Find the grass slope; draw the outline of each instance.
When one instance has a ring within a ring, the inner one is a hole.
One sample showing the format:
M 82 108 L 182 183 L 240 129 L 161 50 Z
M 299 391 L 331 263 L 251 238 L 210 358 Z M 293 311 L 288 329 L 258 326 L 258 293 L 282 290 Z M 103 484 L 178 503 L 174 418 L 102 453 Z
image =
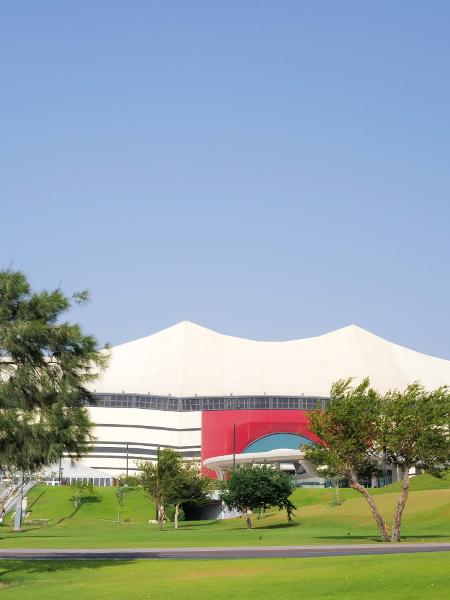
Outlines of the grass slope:
M 333 488 L 299 488 L 294 491 L 293 498 L 294 504 L 301 506 L 307 506 L 312 504 L 331 503 L 333 502 L 335 491 Z M 410 483 L 410 487 L 411 491 L 422 491 L 438 489 L 450 489 L 450 474 L 440 479 L 427 474 L 422 475 L 411 478 Z M 387 494 L 398 493 L 401 491 L 401 483 L 400 482 L 380 488 L 374 488 L 368 491 L 375 496 Z M 359 493 L 350 488 L 339 488 L 339 495 L 342 502 L 348 499 L 359 498 Z
M 294 526 L 287 526 L 284 512 L 270 511 L 260 519 L 254 519 L 254 530 L 247 531 L 242 518 L 218 522 L 183 522 L 179 531 L 174 531 L 170 523 L 162 533 L 148 523 L 148 518 L 154 518 L 154 507 L 141 490 L 130 490 L 125 493 L 120 524 L 115 523 L 117 516 L 117 502 L 114 488 L 99 488 L 94 499 L 87 501 L 76 511 L 73 506 L 71 488 L 37 486 L 30 495 L 29 504 L 33 518 L 50 518 L 50 527 L 27 528 L 21 533 L 12 533 L 7 526 L 0 528 L 0 547 L 39 547 L 56 548 L 84 547 L 88 548 L 141 547 L 231 546 L 252 545 L 292 545 L 322 543 L 348 543 L 366 541 L 377 541 L 377 531 L 366 502 L 352 489 L 341 490 L 342 505 L 332 505 L 333 490 L 296 489 L 294 500 L 298 507 Z M 431 483 L 425 478 L 416 478 L 412 487 L 421 490 L 411 492 L 404 515 L 402 538 L 408 541 L 442 541 L 450 539 L 450 488 L 421 489 Z M 376 502 L 387 519 L 391 519 L 398 493 L 390 486 L 377 491 Z M 441 483 L 450 484 L 448 479 Z
M 49 519 L 52 524 L 56 523 L 63 526 L 88 525 L 94 522 L 116 522 L 118 514 L 118 503 L 116 495 L 117 488 L 111 487 L 103 487 L 95 488 L 95 495 L 83 498 L 81 505 L 76 509 L 73 500 L 73 489 L 69 486 L 52 486 L 38 485 L 29 492 L 28 499 L 28 511 L 31 515 L 27 519 Z M 123 487 L 123 497 L 120 509 L 120 517 L 121 521 L 140 523 L 145 523 L 155 518 L 155 504 L 149 500 L 141 489 Z
M 268 559 L 179 561 L 0 561 L 0 586 L 2 599 L 31 600 L 42 598 L 49 600 L 79 600 L 96 600 L 100 598 L 120 598 L 124 600 L 164 600 L 176 598 L 191 600 L 210 598 L 232 600 L 270 598 L 285 600 L 296 598 L 330 600 L 335 598 L 375 600 L 404 600 L 442 600 L 447 599 L 450 586 L 450 553 L 431 554 L 290 559 Z

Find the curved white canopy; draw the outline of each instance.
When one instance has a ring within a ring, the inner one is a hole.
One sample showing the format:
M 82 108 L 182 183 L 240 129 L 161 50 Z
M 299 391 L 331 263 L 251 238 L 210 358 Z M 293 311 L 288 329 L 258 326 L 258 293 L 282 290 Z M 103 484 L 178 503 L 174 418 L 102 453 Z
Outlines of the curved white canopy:
M 293 449 L 277 449 L 264 452 L 254 452 L 217 456 L 203 460 L 203 465 L 211 470 L 225 470 L 233 466 L 235 460 L 236 465 L 247 464 L 271 464 L 285 462 L 297 462 L 304 459 L 304 452 Z
M 129 393 L 182 396 L 275 395 L 294 395 L 328 396 L 332 382 L 340 378 L 353 377 L 357 380 L 369 375 L 372 385 L 382 392 L 395 388 L 403 389 L 407 384 L 419 380 L 429 389 L 450 384 L 450 361 L 422 354 L 385 340 L 357 326 L 353 325 L 316 337 L 283 342 L 262 342 L 228 336 L 185 321 L 149 336 L 111 348 L 111 364 L 93 386 L 94 391 L 110 393 Z

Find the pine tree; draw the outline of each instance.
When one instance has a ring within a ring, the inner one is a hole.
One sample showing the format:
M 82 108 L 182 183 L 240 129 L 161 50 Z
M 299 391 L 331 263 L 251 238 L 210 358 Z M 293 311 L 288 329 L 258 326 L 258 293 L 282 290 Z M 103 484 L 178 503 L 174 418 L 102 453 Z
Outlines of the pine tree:
M 21 490 L 24 478 L 37 470 L 58 460 L 64 454 L 74 460 L 78 459 L 88 451 L 92 439 L 90 422 L 86 406 L 91 399 L 91 394 L 87 387 L 107 364 L 108 353 L 99 349 L 97 341 L 93 336 L 84 334 L 79 325 L 62 320 L 63 315 L 76 304 L 85 303 L 89 296 L 84 292 L 68 297 L 60 290 L 33 292 L 24 273 L 6 270 L 0 272 L 0 466 L 9 469 L 13 468 L 21 473 Z M 20 529 L 21 513 L 21 498 L 19 493 L 16 515 L 15 527 Z

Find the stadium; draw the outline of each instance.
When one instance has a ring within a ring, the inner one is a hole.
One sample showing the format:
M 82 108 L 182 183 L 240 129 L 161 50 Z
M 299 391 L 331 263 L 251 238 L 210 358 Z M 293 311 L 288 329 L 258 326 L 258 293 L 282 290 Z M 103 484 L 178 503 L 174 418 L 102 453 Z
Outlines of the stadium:
M 450 361 L 425 355 L 385 340 L 357 326 L 353 325 L 316 337 L 282 342 L 262 342 L 227 336 L 186 321 L 146 337 L 113 347 L 109 365 L 94 385 L 92 391 L 94 400 L 88 410 L 95 425 L 95 445 L 83 462 L 85 466 L 113 476 L 137 472 L 136 460 L 156 460 L 159 449 L 170 447 L 180 452 L 183 457 L 201 460 L 205 471 L 215 478 L 233 462 L 278 462 L 284 470 L 291 470 L 302 485 L 323 485 L 323 480 L 294 457 L 301 445 L 319 441 L 309 429 L 305 411 L 326 406 L 332 381 L 353 376 L 357 382 L 368 375 L 373 386 L 381 392 L 394 388 L 403 389 L 407 384 L 420 380 L 428 390 L 450 383 Z M 380 473 L 366 484 L 378 486 L 397 480 L 396 473 L 380 469 Z

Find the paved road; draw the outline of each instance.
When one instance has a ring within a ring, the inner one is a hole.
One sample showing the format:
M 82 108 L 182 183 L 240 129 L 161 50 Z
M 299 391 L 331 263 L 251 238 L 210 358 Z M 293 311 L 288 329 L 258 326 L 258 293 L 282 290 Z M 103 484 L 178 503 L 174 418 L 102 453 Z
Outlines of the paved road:
M 294 546 L 227 547 L 149 549 L 145 548 L 139 549 L 0 549 L 0 559 L 78 560 L 83 559 L 129 560 L 140 559 L 227 559 L 250 558 L 297 558 L 360 555 L 379 555 L 427 552 L 450 551 L 450 543 L 417 543 L 385 544 L 340 545 Z

